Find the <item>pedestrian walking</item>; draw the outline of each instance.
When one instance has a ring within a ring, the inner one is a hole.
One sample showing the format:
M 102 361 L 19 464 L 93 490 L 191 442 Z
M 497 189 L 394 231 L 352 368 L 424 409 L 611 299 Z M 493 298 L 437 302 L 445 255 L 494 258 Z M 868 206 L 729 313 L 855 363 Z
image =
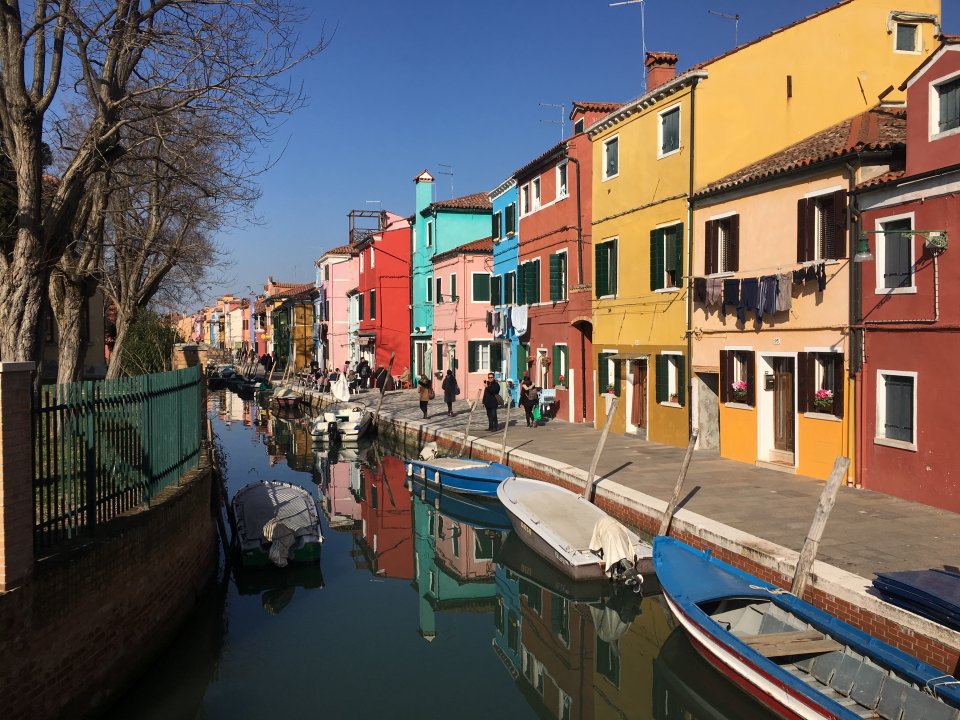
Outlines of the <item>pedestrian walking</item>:
M 448 416 L 453 417 L 453 412 L 452 407 L 457 395 L 461 392 L 452 369 L 448 369 L 442 383 L 442 387 L 444 396 L 444 400 L 448 409 Z
M 418 391 L 419 405 L 425 420 L 428 416 L 428 402 L 435 397 L 435 393 L 433 389 L 431 380 L 426 375 L 420 375 L 418 382 Z
M 498 424 L 497 409 L 499 404 L 500 386 L 493 373 L 488 373 L 487 379 L 483 390 L 482 401 L 484 407 L 487 413 L 489 431 L 494 431 L 498 429 Z
M 525 412 L 526 423 L 528 427 L 537 427 L 538 424 L 533 414 L 534 409 L 539 400 L 539 392 L 527 373 L 524 377 L 520 385 L 519 391 L 520 395 L 520 403 Z

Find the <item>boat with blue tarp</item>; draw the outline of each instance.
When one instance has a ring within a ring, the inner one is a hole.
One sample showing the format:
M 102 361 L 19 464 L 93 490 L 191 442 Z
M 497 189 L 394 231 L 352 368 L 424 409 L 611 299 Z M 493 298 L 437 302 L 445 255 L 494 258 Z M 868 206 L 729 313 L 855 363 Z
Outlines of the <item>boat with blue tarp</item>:
M 654 563 L 667 603 L 695 647 L 711 665 L 785 718 L 852 720 L 875 717 L 884 720 L 960 720 L 960 681 L 863 632 L 787 592 L 673 538 L 657 537 L 654 541 Z
M 408 477 L 415 477 L 440 490 L 472 495 L 495 498 L 499 484 L 514 474 L 509 467 L 500 463 L 460 457 L 435 457 L 429 460 L 411 459 L 406 460 Z

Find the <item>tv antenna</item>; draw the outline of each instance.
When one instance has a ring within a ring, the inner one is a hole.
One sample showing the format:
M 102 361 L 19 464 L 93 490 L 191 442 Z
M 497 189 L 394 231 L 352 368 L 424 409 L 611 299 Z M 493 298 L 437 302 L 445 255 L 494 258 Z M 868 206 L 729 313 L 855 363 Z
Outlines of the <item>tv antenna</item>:
M 740 14 L 730 14 L 718 11 L 708 10 L 709 14 L 731 20 L 735 21 L 735 47 L 739 47 L 739 26 Z
M 450 197 L 453 198 L 454 196 L 454 184 L 453 180 L 454 176 L 454 169 L 452 165 L 448 164 L 438 163 L 438 166 L 447 170 L 439 171 L 438 172 L 439 175 L 446 175 L 450 177 Z
M 647 89 L 646 64 L 645 22 L 645 4 L 646 0 L 623 0 L 619 2 L 608 3 L 608 7 L 616 7 L 636 4 L 640 4 L 641 24 L 641 39 L 644 68 L 643 77 L 643 92 L 646 93 Z
M 539 122 L 542 123 L 559 125 L 560 129 L 560 140 L 562 141 L 566 135 L 564 131 L 565 125 L 564 119 L 565 113 L 565 105 L 561 104 L 557 104 L 540 102 L 539 106 L 559 109 L 560 120 L 550 120 L 540 119 Z

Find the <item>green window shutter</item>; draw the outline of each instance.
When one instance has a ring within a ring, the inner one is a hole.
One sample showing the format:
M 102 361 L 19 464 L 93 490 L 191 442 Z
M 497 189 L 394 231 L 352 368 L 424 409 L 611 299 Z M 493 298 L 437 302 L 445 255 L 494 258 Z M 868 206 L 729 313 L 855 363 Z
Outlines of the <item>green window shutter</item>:
M 477 302 L 485 302 L 489 301 L 491 288 L 490 283 L 490 275 L 486 273 L 477 273 L 472 275 L 472 288 L 473 292 L 472 301 Z
M 364 295 L 359 293 L 358 298 L 358 319 L 362 321 L 366 318 L 364 318 Z
M 495 240 L 500 238 L 501 218 L 501 214 L 498 212 L 492 214 L 492 238 Z
M 597 367 L 598 379 L 598 393 L 605 393 L 609 384 L 608 373 L 608 367 L 607 356 L 602 353 L 598 355 Z
M 675 270 L 676 287 L 682 287 L 683 267 L 683 225 L 681 224 L 669 228 L 669 232 L 672 239 L 669 243 L 671 255 L 667 260 L 670 265 L 670 269 Z
M 513 304 L 515 301 L 515 275 L 512 271 L 504 275 L 504 298 L 503 300 L 504 304 Z
M 520 379 L 527 371 L 527 363 L 529 351 L 527 345 L 523 343 L 519 343 L 517 351 L 517 364 L 518 372 Z
M 650 232 L 650 290 L 658 290 L 664 287 L 663 279 L 664 275 L 664 236 L 665 232 L 662 228 Z
M 457 297 L 457 274 L 452 274 L 450 280 L 450 291 L 451 301 L 456 301 Z
M 490 303 L 495 306 L 501 304 L 501 276 L 490 275 Z
M 526 289 L 525 284 L 526 268 L 526 264 L 519 264 L 517 270 L 517 281 L 516 285 L 517 301 L 516 301 L 518 305 L 526 305 Z
M 686 390 L 685 373 L 685 357 L 681 356 L 674 356 L 677 361 L 677 378 L 678 402 L 681 406 L 685 406 L 685 394 Z
M 524 287 L 526 304 L 534 304 L 539 301 L 535 297 L 534 282 L 536 278 L 536 271 L 534 263 L 532 261 L 525 264 L 524 277 Z
M 502 362 L 502 345 L 498 342 L 492 342 L 490 345 L 490 370 L 496 372 L 501 370 Z
M 609 294 L 616 295 L 618 291 L 618 240 L 613 240 L 608 245 L 608 290 Z
M 614 386 L 614 394 L 619 397 L 621 395 L 622 385 L 622 360 L 616 360 L 613 362 L 614 376 L 613 382 Z
M 540 269 L 540 260 L 538 259 L 532 263 L 533 271 L 533 303 L 539 303 L 541 298 L 540 287 L 541 274 Z
M 561 363 L 560 359 L 562 346 L 554 345 L 552 349 L 552 383 L 555 388 L 559 384 L 560 368 Z
M 667 356 L 663 355 L 657 355 L 655 359 L 655 374 L 656 402 L 660 403 L 669 401 L 669 390 L 667 362 Z
M 549 300 L 554 301 L 562 299 L 561 288 L 561 266 L 562 256 L 558 254 L 553 254 L 549 256 Z
M 375 321 L 376 317 L 376 291 L 371 289 L 370 294 L 370 319 Z
M 478 372 L 478 364 L 477 359 L 478 353 L 477 351 L 478 341 L 468 341 L 468 372 Z
M 607 261 L 610 245 L 610 243 L 599 243 L 594 247 L 595 253 L 594 263 L 595 273 L 595 296 L 598 298 L 608 294 L 608 268 Z

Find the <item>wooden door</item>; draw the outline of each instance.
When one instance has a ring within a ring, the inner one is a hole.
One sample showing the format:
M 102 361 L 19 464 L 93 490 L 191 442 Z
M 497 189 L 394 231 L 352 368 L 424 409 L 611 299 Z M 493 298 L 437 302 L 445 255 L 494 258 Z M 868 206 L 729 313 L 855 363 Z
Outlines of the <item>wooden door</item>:
M 794 452 L 795 446 L 795 434 L 794 363 L 794 358 L 772 357 L 774 374 L 774 446 L 776 450 L 786 452 Z
M 631 423 L 639 429 L 646 429 L 647 425 L 647 405 L 646 401 L 647 395 L 647 364 L 645 360 L 631 361 L 632 375 L 632 385 L 633 389 L 632 404 Z

